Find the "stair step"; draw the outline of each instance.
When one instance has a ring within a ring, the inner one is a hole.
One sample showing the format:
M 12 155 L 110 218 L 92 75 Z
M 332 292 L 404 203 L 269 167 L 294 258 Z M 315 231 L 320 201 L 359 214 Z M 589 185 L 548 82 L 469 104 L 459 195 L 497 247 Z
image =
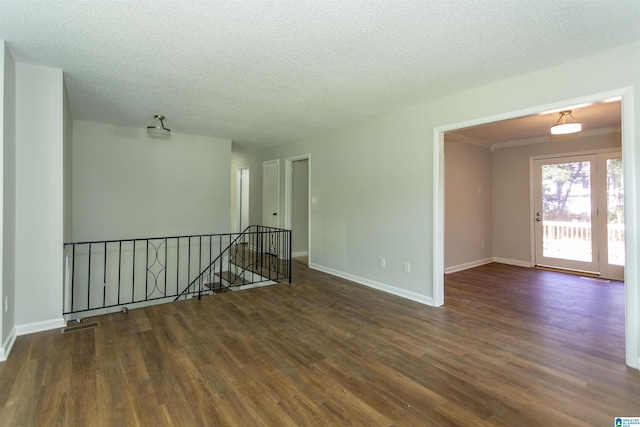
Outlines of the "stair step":
M 269 267 L 252 264 L 240 264 L 234 263 L 235 266 L 241 270 L 245 270 L 250 273 L 253 273 L 262 277 L 273 280 L 286 276 L 286 270 L 284 265 L 280 266 L 281 270 L 277 273 L 273 268 L 277 267 L 272 265 L 272 269 L 267 268 Z
M 217 276 L 226 281 L 232 285 L 242 285 L 250 283 L 250 282 L 246 280 L 241 277 L 234 274 L 229 271 L 225 271 L 220 274 L 216 272 L 216 276 Z
M 212 291 L 221 290 L 226 290 L 226 286 L 223 286 L 221 282 L 217 282 L 213 283 L 208 283 L 204 284 L 204 287 Z

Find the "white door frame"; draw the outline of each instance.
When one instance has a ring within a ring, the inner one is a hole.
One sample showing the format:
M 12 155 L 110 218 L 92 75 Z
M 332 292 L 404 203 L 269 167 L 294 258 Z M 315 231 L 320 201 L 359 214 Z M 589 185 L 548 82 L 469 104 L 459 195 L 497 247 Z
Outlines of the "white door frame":
M 531 241 L 534 248 L 532 255 L 532 265 L 539 265 L 598 274 L 600 273 L 598 252 L 600 248 L 599 241 L 600 232 L 599 227 L 600 223 L 597 213 L 600 193 L 598 191 L 599 182 L 598 173 L 598 160 L 597 153 L 587 153 L 571 154 L 567 153 L 550 156 L 537 156 L 529 159 L 529 171 L 531 214 Z M 542 240 L 542 227 L 544 223 L 542 218 L 535 219 L 535 212 L 543 213 L 542 203 L 543 195 L 541 170 L 543 165 L 570 162 L 582 162 L 589 163 L 590 195 L 590 204 L 589 208 L 591 232 L 591 261 L 559 258 L 544 255 Z
M 616 155 L 623 156 L 619 147 L 575 152 L 559 153 L 546 155 L 534 156 L 529 159 L 530 177 L 530 205 L 532 209 L 530 221 L 535 224 L 534 209 L 536 201 L 534 195 L 534 185 L 537 185 L 534 170 L 534 163 L 539 160 L 568 158 L 578 156 L 586 156 L 591 155 L 596 157 L 595 162 L 597 164 L 598 176 L 603 169 L 602 166 L 603 161 Z M 623 281 L 624 267 L 610 266 L 607 261 L 601 261 L 598 269 L 601 277 Z M 535 266 L 537 262 L 536 245 L 535 225 L 531 229 L 530 242 L 531 240 L 531 266 Z M 598 233 L 606 236 L 607 224 L 606 215 L 600 215 L 592 219 L 598 224 L 593 225 L 595 229 L 606 231 Z M 593 243 L 600 243 L 596 253 L 600 253 L 600 259 L 602 260 L 605 253 L 608 253 L 608 242 L 606 238 L 601 238 Z M 597 189 L 598 201 L 601 196 L 606 193 L 606 189 L 603 190 L 600 186 L 603 182 L 602 176 L 593 184 Z M 604 210 L 606 213 L 606 201 Z M 599 203 L 598 208 L 602 207 Z
M 241 186 L 242 180 L 242 171 L 246 170 L 250 171 L 250 166 L 241 166 L 236 168 L 236 192 L 235 196 L 236 200 L 236 207 L 235 224 L 236 232 L 240 232 L 244 231 L 240 229 L 241 225 L 241 214 L 242 216 L 241 207 L 241 200 L 242 190 Z M 245 224 L 246 227 L 250 224 Z
M 635 165 L 637 157 L 634 142 L 634 133 L 636 120 L 634 104 L 633 86 L 562 101 L 472 120 L 435 127 L 433 131 L 432 173 L 433 193 L 433 241 L 432 245 L 433 287 L 432 293 L 434 306 L 444 305 L 444 133 L 464 128 L 526 116 L 571 105 L 600 101 L 616 97 L 622 97 L 622 145 L 625 191 L 625 250 L 627 259 L 638 259 L 640 255 L 640 225 L 638 221 L 640 214 L 639 200 L 636 200 L 638 178 L 640 174 Z M 640 344 L 639 340 L 640 316 L 640 271 L 636 263 L 629 262 L 625 267 L 625 339 L 626 365 L 640 370 Z
M 285 221 L 284 228 L 291 229 L 292 223 L 292 182 L 293 162 L 303 160 L 308 160 L 308 208 L 308 260 L 311 261 L 311 211 L 310 207 L 311 191 L 311 153 L 285 158 Z
M 624 280 L 624 276 L 625 266 L 616 265 L 609 263 L 609 238 L 601 238 L 599 252 L 602 260 L 605 260 L 600 263 L 600 268 L 601 276 L 618 280 Z M 605 201 L 601 204 L 605 213 L 608 213 L 608 193 L 606 175 L 607 177 L 607 160 L 620 157 L 623 161 L 621 150 L 616 150 L 609 152 L 598 153 L 598 169 L 603 172 L 604 178 L 599 180 L 599 185 L 604 187 L 598 189 L 599 193 L 605 197 Z M 604 230 L 608 230 L 609 223 L 607 214 L 598 217 L 600 230 Z M 623 180 L 623 194 L 624 192 L 624 184 Z M 608 236 L 606 231 L 604 236 Z

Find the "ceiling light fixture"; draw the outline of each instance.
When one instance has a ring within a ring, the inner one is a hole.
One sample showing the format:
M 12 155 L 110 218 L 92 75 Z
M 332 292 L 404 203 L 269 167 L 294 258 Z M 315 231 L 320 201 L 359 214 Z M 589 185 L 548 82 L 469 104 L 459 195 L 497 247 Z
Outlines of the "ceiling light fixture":
M 150 135 L 169 136 L 171 131 L 164 126 L 164 122 L 165 117 L 162 115 L 155 115 L 153 123 L 147 127 L 147 133 Z
M 571 114 L 571 110 L 560 111 L 560 116 L 556 124 L 551 127 L 551 134 L 558 135 L 580 132 L 582 129 L 581 123 L 576 120 Z M 567 117 L 569 117 L 574 121 L 567 122 Z

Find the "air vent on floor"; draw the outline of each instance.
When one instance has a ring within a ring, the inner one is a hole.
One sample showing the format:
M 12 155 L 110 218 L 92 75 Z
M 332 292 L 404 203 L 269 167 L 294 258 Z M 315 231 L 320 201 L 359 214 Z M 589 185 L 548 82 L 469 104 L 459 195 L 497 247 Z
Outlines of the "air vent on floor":
M 82 323 L 75 325 L 66 327 L 61 330 L 62 335 L 63 334 L 77 331 L 96 327 L 99 326 L 99 322 L 91 322 L 89 323 Z

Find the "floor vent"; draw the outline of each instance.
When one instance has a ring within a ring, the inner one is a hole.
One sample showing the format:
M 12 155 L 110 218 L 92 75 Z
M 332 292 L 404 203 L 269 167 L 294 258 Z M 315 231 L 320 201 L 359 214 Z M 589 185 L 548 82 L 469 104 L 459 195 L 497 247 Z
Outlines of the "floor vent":
M 99 322 L 92 322 L 88 323 L 83 323 L 76 325 L 66 327 L 61 330 L 62 335 L 63 334 L 91 328 L 95 328 L 95 327 L 99 326 Z

